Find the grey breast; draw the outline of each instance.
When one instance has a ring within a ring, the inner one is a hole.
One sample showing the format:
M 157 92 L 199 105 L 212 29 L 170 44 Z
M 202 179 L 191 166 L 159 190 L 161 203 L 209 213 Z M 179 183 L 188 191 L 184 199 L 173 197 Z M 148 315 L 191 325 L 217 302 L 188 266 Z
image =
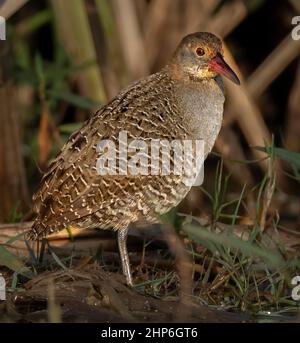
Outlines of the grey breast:
M 224 103 L 225 100 L 222 81 L 219 77 L 217 80 L 213 79 L 205 79 L 199 82 L 180 83 L 177 87 L 177 93 L 178 95 L 177 100 L 184 114 L 183 116 L 186 128 L 188 129 L 191 139 L 203 139 L 205 143 L 205 156 L 211 151 L 219 132 L 222 124 Z

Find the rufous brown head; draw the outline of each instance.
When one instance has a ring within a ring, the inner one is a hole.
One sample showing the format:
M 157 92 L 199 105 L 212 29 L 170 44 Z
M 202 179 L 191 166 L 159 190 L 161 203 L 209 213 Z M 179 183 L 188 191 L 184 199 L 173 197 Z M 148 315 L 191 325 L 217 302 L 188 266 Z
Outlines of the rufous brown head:
M 197 32 L 184 37 L 177 48 L 175 52 L 171 63 L 177 66 L 183 71 L 196 79 L 213 78 L 219 75 L 225 76 L 236 84 L 240 86 L 240 81 L 235 73 L 225 61 L 223 55 L 222 42 L 219 38 L 212 34 L 207 32 Z

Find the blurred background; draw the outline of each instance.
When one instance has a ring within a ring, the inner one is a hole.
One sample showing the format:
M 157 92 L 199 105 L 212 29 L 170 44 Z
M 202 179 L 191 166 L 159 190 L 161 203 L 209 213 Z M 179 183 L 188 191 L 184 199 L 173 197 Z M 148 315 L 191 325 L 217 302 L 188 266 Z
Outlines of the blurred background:
M 169 59 L 181 38 L 186 34 L 197 31 L 211 31 L 225 40 L 225 58 L 242 80 L 241 88 L 226 82 L 226 106 L 223 127 L 214 149 L 206 164 L 204 186 L 200 189 L 194 189 L 180 207 L 181 211 L 210 219 L 214 209 L 206 192 L 214 192 L 216 171 L 221 172 L 221 178 L 226 179 L 226 198 L 229 202 L 243 192 L 243 201 L 238 219 L 240 224 L 250 224 L 257 213 L 257 194 L 264 194 L 265 207 L 261 211 L 281 218 L 281 223 L 294 229 L 299 230 L 299 172 L 300 128 L 300 42 L 292 39 L 292 18 L 300 14 L 300 0 L 71 0 L 0 0 L 0 15 L 7 19 L 7 39 L 0 44 L 0 222 L 16 222 L 30 217 L 31 196 L 50 160 L 55 156 L 70 134 L 99 107 L 105 103 L 131 82 L 159 70 Z M 217 219 L 227 220 L 231 214 L 230 203 Z M 275 160 L 271 167 L 265 158 L 271 153 Z
M 7 280 L 9 305 L 0 307 L 0 322 L 6 312 L 9 320 L 46 321 L 73 321 L 81 313 L 83 321 L 108 321 L 113 318 L 132 321 L 132 314 L 143 321 L 165 322 L 178 315 L 186 321 L 192 314 L 198 321 L 203 309 L 194 305 L 212 305 L 212 310 L 218 308 L 266 314 L 276 311 L 274 320 L 278 320 L 278 314 L 299 313 L 299 300 L 291 297 L 291 278 L 300 272 L 300 40 L 292 39 L 300 35 L 300 19 L 297 26 L 291 22 L 300 12 L 300 0 L 34 0 L 0 0 L 0 15 L 6 19 L 6 40 L 0 40 L 0 272 Z M 209 31 L 224 39 L 225 59 L 239 76 L 242 84 L 238 87 L 225 79 L 226 99 L 223 126 L 213 150 L 206 161 L 204 184 L 200 187 L 194 187 L 177 209 L 170 213 L 163 228 L 149 227 L 145 230 L 131 230 L 128 245 L 135 286 L 139 291 L 132 291 L 123 285 L 115 237 L 112 232 L 91 229 L 74 233 L 64 231 L 30 247 L 23 239 L 24 232 L 30 228 L 34 215 L 31 211 L 31 198 L 50 162 L 71 134 L 95 111 L 130 83 L 159 70 L 169 59 L 182 37 L 196 31 Z M 178 302 L 178 314 L 174 309 L 174 301 L 189 294 L 195 303 L 188 309 Z M 62 302 L 61 312 L 54 307 L 54 289 L 58 302 Z M 210 320 L 210 314 L 205 312 L 204 321 Z M 227 317 L 227 321 L 247 319 Z M 108 307 L 109 298 L 111 318 L 107 315 Z M 145 303 L 150 310 L 145 314 Z

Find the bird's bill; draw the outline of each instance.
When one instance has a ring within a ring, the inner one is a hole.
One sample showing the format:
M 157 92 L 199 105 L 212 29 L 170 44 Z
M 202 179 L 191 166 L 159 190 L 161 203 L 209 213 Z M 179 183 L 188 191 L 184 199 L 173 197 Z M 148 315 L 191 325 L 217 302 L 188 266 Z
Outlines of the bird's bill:
M 218 53 L 209 63 L 209 65 L 210 69 L 221 75 L 225 76 L 226 77 L 236 84 L 239 85 L 240 85 L 240 81 L 236 74 L 235 73 L 225 61 L 222 55 Z

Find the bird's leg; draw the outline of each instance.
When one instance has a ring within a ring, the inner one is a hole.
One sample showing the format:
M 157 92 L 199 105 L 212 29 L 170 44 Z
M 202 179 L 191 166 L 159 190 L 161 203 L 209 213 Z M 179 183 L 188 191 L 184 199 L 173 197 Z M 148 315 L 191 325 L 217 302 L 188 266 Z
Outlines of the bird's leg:
M 130 268 L 129 258 L 127 249 L 127 245 L 126 243 L 127 241 L 128 227 L 124 228 L 126 229 L 122 229 L 118 230 L 118 244 L 121 261 L 123 274 L 125 275 L 127 284 L 130 286 L 133 286 L 132 278 Z

